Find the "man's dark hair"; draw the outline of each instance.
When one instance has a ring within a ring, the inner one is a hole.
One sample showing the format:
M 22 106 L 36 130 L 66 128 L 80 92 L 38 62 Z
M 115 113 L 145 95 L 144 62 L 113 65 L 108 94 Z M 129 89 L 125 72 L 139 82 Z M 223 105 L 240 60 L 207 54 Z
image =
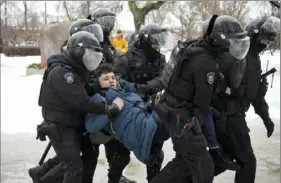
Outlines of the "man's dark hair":
M 106 74 L 111 72 L 115 73 L 111 64 L 105 63 L 104 63 L 99 66 L 98 67 L 96 70 L 96 74 L 98 78 L 99 77 L 103 74 Z

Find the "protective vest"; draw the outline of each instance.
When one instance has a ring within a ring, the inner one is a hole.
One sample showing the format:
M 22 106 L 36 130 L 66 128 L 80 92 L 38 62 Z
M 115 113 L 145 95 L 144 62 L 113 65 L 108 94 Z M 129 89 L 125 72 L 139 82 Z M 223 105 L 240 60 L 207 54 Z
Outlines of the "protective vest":
M 187 63 L 195 56 L 207 51 L 207 50 L 201 47 L 195 47 L 193 43 L 197 41 L 198 40 L 193 40 L 183 43 L 179 43 L 177 47 L 175 47 L 171 54 L 170 59 L 163 72 L 161 78 L 167 92 L 172 95 L 178 99 L 182 100 L 189 101 L 193 98 L 194 90 L 195 88 L 193 83 L 190 78 L 190 73 L 186 72 L 189 69 L 186 67 L 189 67 Z
M 141 53 L 137 53 L 134 51 L 130 51 L 132 52 L 127 52 L 129 75 L 129 81 L 132 82 L 139 84 L 145 84 L 149 81 L 160 75 L 165 61 L 162 61 L 161 58 L 158 58 L 158 59 L 151 62 L 146 59 L 144 55 L 137 55 Z

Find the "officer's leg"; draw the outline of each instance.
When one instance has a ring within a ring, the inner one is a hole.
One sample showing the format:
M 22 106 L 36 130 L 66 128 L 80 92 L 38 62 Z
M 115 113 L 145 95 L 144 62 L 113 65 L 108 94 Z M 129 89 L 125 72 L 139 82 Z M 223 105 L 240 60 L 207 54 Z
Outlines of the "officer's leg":
M 152 143 L 151 152 L 150 151 L 151 164 L 146 166 L 147 168 L 147 179 L 149 183 L 159 172 L 160 172 L 164 158 L 164 151 L 163 153 L 162 149 L 164 142 L 154 142 L 156 143 Z
M 97 162 L 99 154 L 99 144 L 94 144 L 94 146 L 90 140 L 88 133 L 87 135 L 83 135 L 82 140 L 81 150 L 82 154 L 81 156 L 83 163 L 83 183 L 92 183 L 94 174 L 97 164 Z
M 106 144 L 105 145 L 105 149 L 107 160 L 109 164 L 108 181 L 110 183 L 118 183 L 122 175 L 123 171 L 130 161 L 130 150 L 129 150 L 121 143 L 117 140 L 116 139 L 112 139 Z
M 58 133 L 53 133 L 48 135 L 52 144 L 53 147 L 58 157 L 62 164 L 61 165 L 63 169 L 64 173 L 64 179 L 63 183 L 82 183 L 82 179 L 83 165 L 82 160 L 80 156 L 81 138 L 81 134 L 80 134 L 75 130 L 77 129 L 67 127 L 63 125 L 55 124 L 55 128 L 54 131 Z M 60 172 L 62 171 L 58 171 L 52 176 L 59 177 L 60 177 Z
M 179 115 L 173 115 L 173 120 L 166 125 L 169 130 L 172 140 L 176 154 L 176 158 L 167 164 L 165 168 L 160 171 L 152 181 L 152 183 L 164 183 L 177 182 L 210 183 L 213 181 L 214 169 L 213 161 L 210 155 L 206 149 L 206 144 L 205 139 L 202 133 L 194 128 L 195 126 L 198 129 L 199 124 L 193 125 L 185 120 L 177 121 L 174 117 Z
M 37 166 L 33 168 L 30 168 L 28 171 L 29 175 L 32 179 L 34 182 L 39 181 L 39 179 L 45 175 L 48 171 L 60 163 L 58 158 L 59 157 L 55 156 L 54 157 L 49 159 L 40 166 Z
M 236 172 L 235 181 L 237 183 L 254 183 L 255 179 L 256 169 L 256 159 L 253 151 L 249 134 L 249 129 L 246 123 L 245 118 L 243 115 L 237 116 L 239 115 L 231 117 L 227 120 L 227 125 L 228 133 L 232 141 L 232 143 L 235 148 L 235 158 L 242 168 Z
M 169 139 L 169 133 L 166 129 L 164 124 L 160 121 L 157 121 L 157 130 L 154 136 L 153 141 L 151 147 L 150 157 L 151 161 L 149 165 L 147 165 L 147 179 L 149 182 L 160 172 L 164 158 L 164 153 L 162 150 L 164 144 L 164 140 L 165 141 Z

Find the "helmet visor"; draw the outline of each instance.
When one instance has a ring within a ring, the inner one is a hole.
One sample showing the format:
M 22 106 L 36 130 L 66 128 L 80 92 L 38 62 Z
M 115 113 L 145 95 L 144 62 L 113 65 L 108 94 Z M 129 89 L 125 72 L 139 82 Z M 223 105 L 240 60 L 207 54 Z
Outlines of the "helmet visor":
M 241 39 L 228 39 L 230 44 L 229 47 L 229 51 L 232 56 L 238 59 L 244 59 L 247 54 L 249 50 L 250 44 L 250 38 L 247 36 Z
M 91 49 L 87 48 L 85 48 L 85 52 L 82 59 L 83 63 L 87 69 L 87 70 L 92 71 L 94 71 L 99 65 L 103 57 L 103 56 L 102 52 L 97 52 Z
M 269 32 L 273 33 L 280 32 L 280 19 L 276 17 L 272 16 L 269 18 L 262 24 L 261 29 L 263 29 Z
M 96 18 L 97 24 L 98 22 L 101 26 L 103 30 L 112 31 L 116 25 L 116 16 L 104 16 L 102 17 Z
M 164 32 L 162 32 L 154 34 L 151 35 L 151 44 L 157 45 L 161 47 L 162 48 L 172 49 L 173 47 L 173 37 L 171 33 L 166 31 Z
M 92 24 L 81 28 L 82 31 L 86 31 L 95 35 L 99 42 L 103 42 L 103 32 L 101 26 L 98 24 Z

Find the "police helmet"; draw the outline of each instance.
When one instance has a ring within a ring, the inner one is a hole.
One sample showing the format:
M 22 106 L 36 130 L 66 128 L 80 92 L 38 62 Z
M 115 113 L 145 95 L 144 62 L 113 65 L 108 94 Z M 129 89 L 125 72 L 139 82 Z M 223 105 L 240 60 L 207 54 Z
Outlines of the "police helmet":
M 115 14 L 108 9 L 106 8 L 99 8 L 92 12 L 91 16 L 91 20 L 100 24 L 104 32 L 109 33 L 113 30 L 116 24 L 116 14 Z
M 247 35 L 247 33 L 236 19 L 230 16 L 226 15 L 213 15 L 212 18 L 208 19 L 209 20 L 204 21 L 202 28 L 204 30 L 202 30 L 204 38 L 215 50 L 223 52 L 227 52 L 229 51 L 232 56 L 238 59 L 243 59 L 246 55 L 248 52 L 250 45 L 250 39 Z
M 101 61 L 103 56 L 102 51 L 102 49 L 98 40 L 95 35 L 85 31 L 80 31 L 78 32 L 73 34 L 69 39 L 67 43 L 67 49 L 73 59 L 79 64 L 81 64 L 85 66 L 89 71 L 93 71 L 97 68 Z
M 270 42 L 275 40 L 276 38 L 276 34 L 280 32 L 280 19 L 274 16 L 266 16 L 264 17 L 260 17 L 253 20 L 246 24 L 245 29 L 248 33 L 248 36 L 252 38 L 252 40 L 250 40 L 255 42 L 253 43 L 265 45 L 265 47 L 269 45 Z
M 140 44 L 151 45 L 157 45 L 161 47 L 168 48 L 172 48 L 173 44 L 172 45 L 173 41 L 171 33 L 166 29 L 161 27 L 160 25 L 154 24 L 148 24 L 144 26 L 143 26 L 139 32 L 137 36 L 137 41 L 138 39 Z
M 81 31 L 86 31 L 95 35 L 99 42 L 103 42 L 103 33 L 102 29 L 100 25 L 90 20 L 86 19 L 82 19 L 75 21 L 71 26 L 69 32 L 70 36 L 71 36 L 75 33 Z

